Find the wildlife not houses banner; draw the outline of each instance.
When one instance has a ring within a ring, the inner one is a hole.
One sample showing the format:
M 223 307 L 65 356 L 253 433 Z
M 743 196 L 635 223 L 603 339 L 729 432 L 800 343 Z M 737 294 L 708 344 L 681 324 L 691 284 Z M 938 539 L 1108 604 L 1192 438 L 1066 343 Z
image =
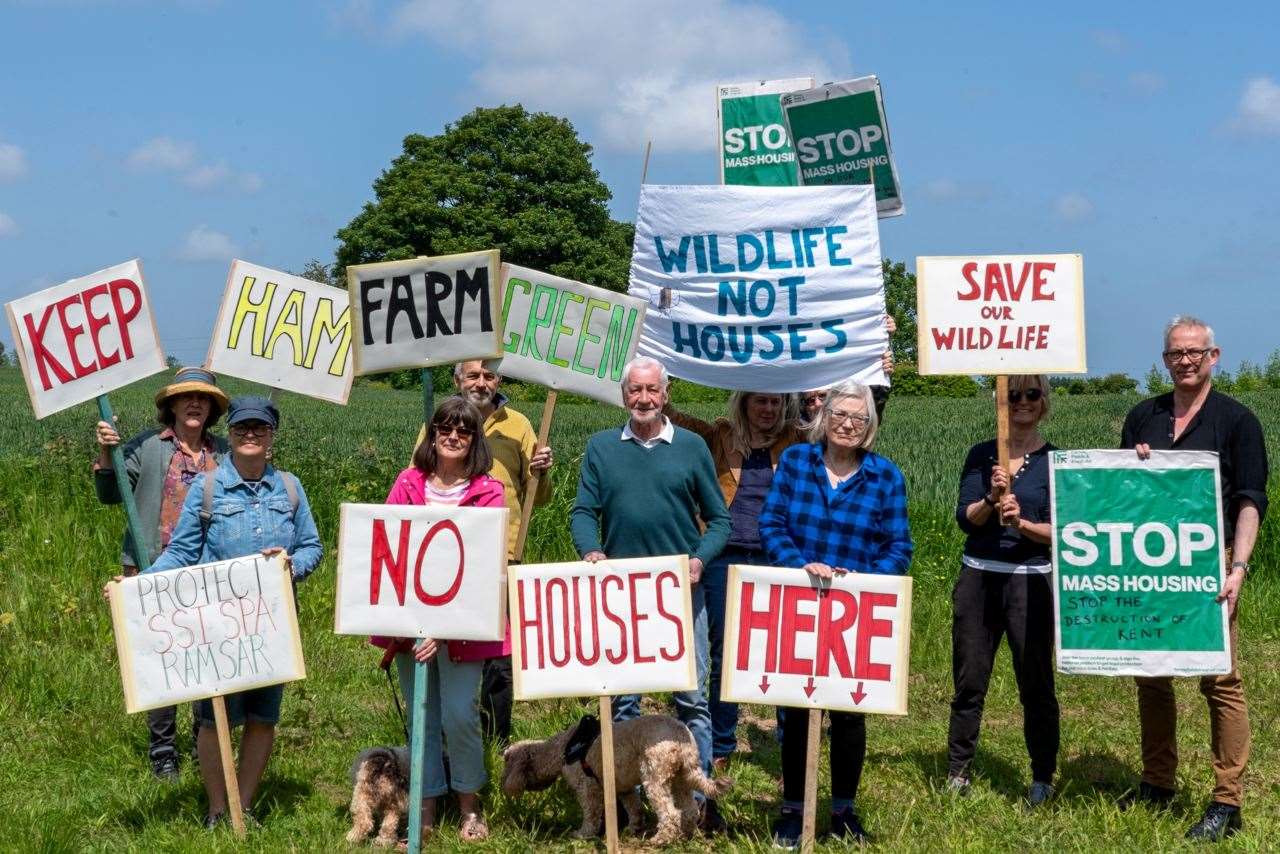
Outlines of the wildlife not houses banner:
M 624 365 L 634 356 L 643 328 L 645 302 L 622 294 L 534 270 L 502 263 L 504 347 L 500 370 L 504 376 L 536 383 L 621 406 L 620 384 Z
M 687 555 L 660 557 L 512 566 L 509 583 L 514 691 L 515 699 L 611 695 L 692 689 L 697 679 L 693 644 L 691 597 Z
M 954 374 L 1015 374 L 1082 373 L 1087 370 L 1083 291 L 1083 262 L 1080 254 L 917 257 L 918 370 L 921 375 Z
M 348 291 L 240 260 L 233 261 L 205 365 L 216 373 L 239 377 L 273 387 L 345 405 L 352 384 L 351 335 Z
M 798 184 L 795 155 L 784 124 L 779 96 L 786 93 L 811 88 L 815 82 L 813 77 L 717 85 L 718 146 L 720 161 L 720 180 L 721 184 L 768 186 L 794 186 Z
M 869 184 L 874 179 L 878 212 L 880 217 L 899 216 L 905 211 L 878 77 L 870 76 L 846 82 L 830 83 L 781 96 L 781 106 L 788 133 L 795 146 L 800 184 L 806 186 L 833 184 Z
M 36 418 L 41 418 L 125 386 L 165 369 L 165 360 L 147 296 L 140 261 L 135 259 L 6 303 L 6 313 Z
M 420 368 L 466 360 L 496 358 L 501 355 L 500 324 L 500 266 L 498 250 L 476 252 L 349 266 L 347 272 L 352 318 L 355 323 L 355 374 L 360 375 L 403 368 Z
M 1217 454 L 1208 452 L 1153 451 L 1149 460 L 1139 460 L 1133 450 L 1075 450 L 1050 453 L 1057 667 L 1063 673 L 1146 676 L 1222 675 L 1231 671 L 1228 604 L 1214 601 L 1225 580 L 1221 493 Z
M 647 302 L 645 333 L 637 352 L 661 361 L 673 375 L 707 386 L 750 391 L 795 392 L 853 379 L 872 384 L 888 384 L 879 359 L 888 346 L 878 224 L 869 186 L 805 187 L 678 186 L 644 185 L 641 190 L 628 293 Z
M 127 712 L 131 713 L 306 678 L 297 620 L 290 571 L 280 556 L 268 558 L 258 554 L 218 562 L 126 578 L 110 586 L 110 606 Z
M 503 640 L 505 629 L 505 598 L 507 509 L 423 505 L 341 504 L 336 591 L 335 634 L 487 641 Z
M 893 715 L 907 714 L 911 615 L 912 579 L 908 576 L 850 573 L 824 581 L 811 576 L 802 569 L 730 565 L 721 682 L 722 700 Z

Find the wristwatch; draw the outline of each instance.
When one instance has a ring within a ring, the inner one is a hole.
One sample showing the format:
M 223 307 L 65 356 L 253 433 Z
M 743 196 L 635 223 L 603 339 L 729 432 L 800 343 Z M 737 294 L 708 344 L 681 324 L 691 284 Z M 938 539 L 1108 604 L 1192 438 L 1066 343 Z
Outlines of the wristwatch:
M 1230 568 L 1233 569 L 1240 568 L 1242 571 L 1245 577 L 1247 577 L 1250 571 L 1250 567 L 1248 563 L 1244 561 L 1233 561 Z
M 997 506 L 996 502 L 992 500 L 989 493 L 982 495 L 981 499 L 984 503 L 993 508 Z

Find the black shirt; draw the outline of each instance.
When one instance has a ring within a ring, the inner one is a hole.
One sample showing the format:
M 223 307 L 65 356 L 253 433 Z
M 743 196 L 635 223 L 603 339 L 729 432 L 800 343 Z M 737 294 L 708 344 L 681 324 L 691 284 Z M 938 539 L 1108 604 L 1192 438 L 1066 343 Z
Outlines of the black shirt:
M 758 525 L 758 518 L 770 489 L 774 473 L 770 449 L 766 448 L 753 448 L 743 461 L 734 499 L 729 509 L 731 518 L 731 534 L 727 545 L 748 550 L 758 550 L 762 548 Z
M 1048 563 L 1050 545 L 1035 542 L 1001 525 L 998 512 L 994 509 L 984 525 L 974 525 L 968 518 L 965 511 L 968 506 L 991 492 L 991 469 L 997 462 L 996 443 L 994 439 L 974 445 L 968 453 L 961 476 L 956 516 L 960 528 L 968 535 L 964 552 L 971 557 L 1017 564 Z M 1048 442 L 1026 455 L 1021 470 L 1012 474 L 1012 491 L 1018 500 L 1022 517 L 1032 522 L 1042 523 L 1051 521 L 1049 495 L 1049 452 L 1057 449 Z
M 1263 432 L 1259 420 L 1246 406 L 1228 396 L 1211 389 L 1201 408 L 1176 441 L 1173 439 L 1174 419 L 1172 392 L 1142 401 L 1129 412 L 1122 429 L 1121 448 L 1129 448 L 1145 443 L 1155 450 L 1180 450 L 1209 451 L 1218 453 L 1222 495 L 1225 545 L 1231 545 L 1240 499 L 1248 499 L 1256 505 L 1261 519 L 1267 508 L 1266 486 L 1268 477 L 1268 466 Z

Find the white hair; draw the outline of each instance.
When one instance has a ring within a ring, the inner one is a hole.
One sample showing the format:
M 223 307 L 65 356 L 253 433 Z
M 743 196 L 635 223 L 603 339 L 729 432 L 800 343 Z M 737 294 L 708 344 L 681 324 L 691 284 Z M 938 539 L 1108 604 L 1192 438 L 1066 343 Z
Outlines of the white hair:
M 497 359 L 488 359 L 484 360 L 468 359 L 455 363 L 453 367 L 453 376 L 455 381 L 460 380 L 464 364 L 473 361 L 481 361 L 484 368 L 492 371 L 497 374 L 500 382 L 502 377 L 499 371 L 502 361 L 501 357 Z
M 870 450 L 873 446 L 877 436 L 879 421 L 875 406 L 873 394 L 869 386 L 848 379 L 829 388 L 822 408 L 809 427 L 809 442 L 820 443 L 825 441 L 827 424 L 829 415 L 837 401 L 848 399 L 857 399 L 863 402 L 868 422 L 859 446 L 862 450 Z
M 1203 329 L 1206 336 L 1206 346 L 1212 348 L 1216 346 L 1214 333 L 1212 327 L 1202 320 L 1192 315 L 1175 315 L 1165 327 L 1163 339 L 1165 349 L 1169 349 L 1171 336 L 1174 330 L 1181 327 Z
M 669 384 L 669 375 L 665 365 L 653 358 L 641 355 L 637 356 L 623 366 L 621 386 L 622 385 L 624 392 L 628 386 L 632 372 L 638 369 L 651 369 L 655 368 L 659 370 L 662 387 L 665 389 Z

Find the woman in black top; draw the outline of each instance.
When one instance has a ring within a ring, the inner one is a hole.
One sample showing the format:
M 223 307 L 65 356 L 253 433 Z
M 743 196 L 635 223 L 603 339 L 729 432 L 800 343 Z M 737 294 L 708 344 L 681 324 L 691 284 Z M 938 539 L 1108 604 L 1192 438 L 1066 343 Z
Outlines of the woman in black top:
M 1032 780 L 1027 802 L 1034 807 L 1052 798 L 1059 742 L 1059 710 L 1054 688 L 1053 663 L 1054 642 L 1050 555 L 1049 452 L 1055 449 L 1042 438 L 1037 427 L 1049 410 L 1049 385 L 1044 375 L 1010 377 L 1010 472 L 998 467 L 995 440 L 980 443 L 969 450 L 962 474 L 956 516 L 961 529 L 968 535 L 953 598 L 953 669 L 954 689 L 949 728 L 947 789 L 964 793 L 970 784 L 970 765 L 975 753 L 984 702 L 995 657 L 1002 635 L 1007 635 L 1024 715 L 1024 735 L 1031 760 Z

